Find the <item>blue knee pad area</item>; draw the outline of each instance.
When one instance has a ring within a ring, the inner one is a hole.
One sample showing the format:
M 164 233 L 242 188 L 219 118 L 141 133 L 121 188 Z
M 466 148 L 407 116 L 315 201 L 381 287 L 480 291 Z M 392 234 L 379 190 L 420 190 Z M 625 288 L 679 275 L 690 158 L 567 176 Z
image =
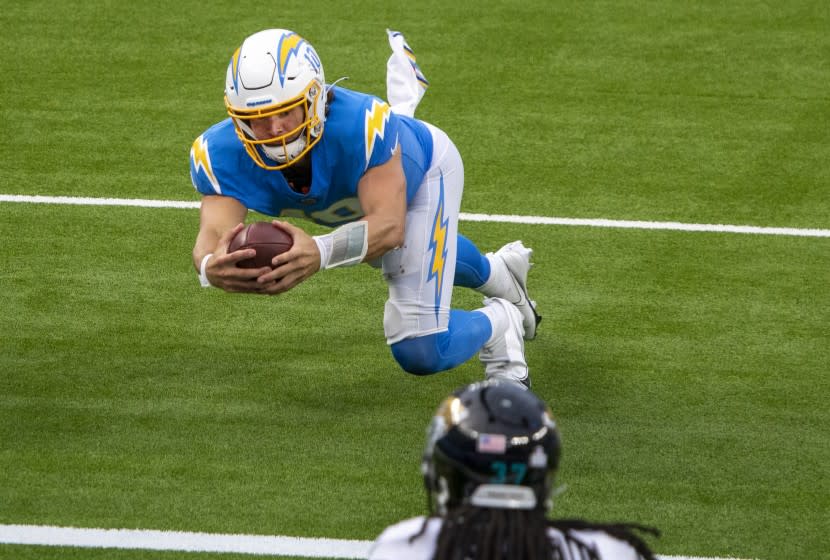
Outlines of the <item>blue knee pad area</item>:
M 459 234 L 457 237 L 457 250 L 456 271 L 454 279 L 454 285 L 469 288 L 478 288 L 486 282 L 490 274 L 490 265 L 488 260 L 470 240 Z
M 492 328 L 489 319 L 482 312 L 472 311 L 451 310 L 448 331 L 403 340 L 389 346 L 394 358 L 406 372 L 416 375 L 429 375 L 456 367 L 474 356 L 491 336 Z

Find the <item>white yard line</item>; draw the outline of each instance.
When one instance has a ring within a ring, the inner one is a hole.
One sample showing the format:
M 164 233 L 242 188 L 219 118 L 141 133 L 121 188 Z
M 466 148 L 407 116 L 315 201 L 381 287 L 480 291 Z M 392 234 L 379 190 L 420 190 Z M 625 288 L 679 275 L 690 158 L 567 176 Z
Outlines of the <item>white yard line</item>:
M 126 549 L 250 554 L 255 555 L 320 557 L 351 559 L 366 559 L 372 541 L 234 534 L 219 534 L 171 531 L 85 528 L 30 525 L 0 525 L 0 543 L 7 544 Z M 658 556 L 663 560 L 739 560 L 731 558 L 712 558 L 681 556 Z
M 639 221 L 604 219 L 592 219 L 509 215 L 497 215 L 470 213 L 460 213 L 461 221 L 496 222 L 526 224 L 575 226 L 654 230 L 669 230 L 689 232 L 704 232 L 769 235 L 830 238 L 830 229 L 777 227 L 718 224 L 702 224 L 658 221 Z M 0 202 L 17 203 L 116 206 L 127 206 L 153 208 L 178 208 L 195 209 L 199 207 L 199 201 L 187 201 L 105 198 L 50 196 L 8 195 L 0 194 Z
M 727 233 L 813 237 L 830 237 L 830 230 L 810 228 L 769 227 L 755 226 L 719 224 L 705 224 L 653 221 L 638 221 L 603 219 L 590 219 L 501 215 L 469 214 L 461 213 L 461 219 L 468 221 L 497 222 L 575 226 L 657 230 L 671 230 L 689 232 L 704 232 Z

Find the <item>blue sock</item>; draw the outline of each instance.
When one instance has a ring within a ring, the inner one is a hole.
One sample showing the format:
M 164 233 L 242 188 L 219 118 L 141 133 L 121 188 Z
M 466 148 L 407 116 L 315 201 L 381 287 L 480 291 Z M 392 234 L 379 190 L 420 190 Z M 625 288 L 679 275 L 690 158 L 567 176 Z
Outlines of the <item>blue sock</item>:
M 488 260 L 470 240 L 459 234 L 457 237 L 457 255 L 456 270 L 453 285 L 476 289 L 485 283 L 490 275 L 490 265 Z
M 414 338 L 405 339 L 390 346 L 393 356 L 405 371 L 417 375 L 428 375 L 453 368 L 465 362 L 477 353 L 492 334 L 492 328 L 489 318 L 479 311 L 451 310 L 448 331 Z

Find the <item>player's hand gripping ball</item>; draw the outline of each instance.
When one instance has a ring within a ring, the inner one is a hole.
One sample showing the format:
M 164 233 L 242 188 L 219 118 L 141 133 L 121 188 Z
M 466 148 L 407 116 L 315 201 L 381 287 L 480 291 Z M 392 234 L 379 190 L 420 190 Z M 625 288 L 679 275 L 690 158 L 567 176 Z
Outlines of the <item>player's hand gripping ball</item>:
M 255 257 L 238 262 L 237 266 L 241 268 L 251 268 L 272 267 L 271 261 L 274 257 L 291 249 L 293 242 L 291 235 L 285 230 L 269 222 L 259 221 L 246 225 L 231 241 L 228 248 L 228 253 L 243 249 L 256 249 Z

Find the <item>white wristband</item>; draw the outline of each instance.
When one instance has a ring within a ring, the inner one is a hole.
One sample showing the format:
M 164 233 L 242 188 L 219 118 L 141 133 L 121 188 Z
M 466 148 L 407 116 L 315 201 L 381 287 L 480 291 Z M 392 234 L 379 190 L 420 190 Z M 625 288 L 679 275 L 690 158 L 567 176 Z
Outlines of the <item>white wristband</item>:
M 200 266 L 199 277 L 200 283 L 203 288 L 212 287 L 212 285 L 208 279 L 206 275 L 206 266 L 209 258 L 213 256 L 213 253 L 209 253 L 203 257 Z
M 361 263 L 368 250 L 368 223 L 364 220 L 359 220 L 339 227 L 327 235 L 313 237 L 319 249 L 321 261 L 320 270 L 343 266 L 351 266 Z

